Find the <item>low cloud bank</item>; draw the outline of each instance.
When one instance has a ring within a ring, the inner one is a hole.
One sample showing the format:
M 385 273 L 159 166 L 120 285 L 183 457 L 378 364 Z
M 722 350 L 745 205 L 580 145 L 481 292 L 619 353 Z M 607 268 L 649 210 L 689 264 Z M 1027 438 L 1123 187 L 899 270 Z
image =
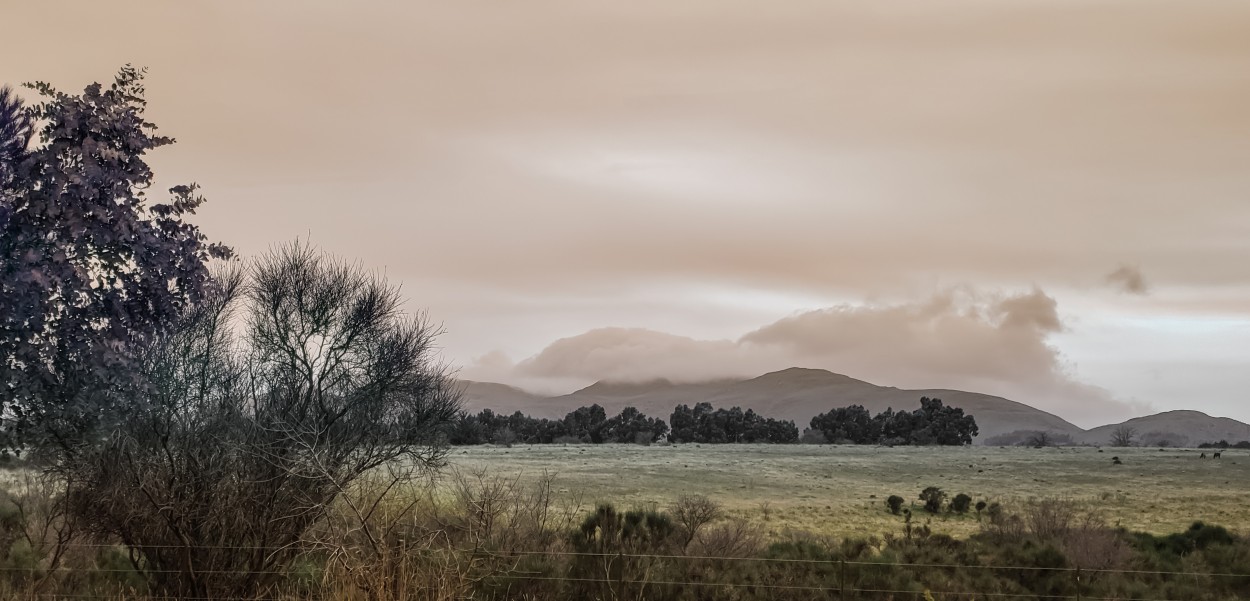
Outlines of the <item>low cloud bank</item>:
M 752 331 L 735 340 L 701 340 L 646 329 L 602 328 L 555 341 L 536 355 L 515 363 L 497 354 L 485 356 L 463 370 L 465 378 L 505 382 L 546 392 L 563 385 L 564 391 L 599 380 L 634 382 L 662 378 L 677 382 L 695 382 L 723 378 L 751 377 L 792 366 L 821 368 L 884 385 L 906 388 L 951 388 L 999 395 L 1046 410 L 1084 426 L 1117 421 L 1140 413 L 1147 408 L 1118 400 L 1105 390 L 1079 382 L 1059 351 L 1048 343 L 1048 336 L 1066 329 L 1055 300 L 1040 289 L 1010 295 L 983 293 L 969 288 L 951 289 L 911 303 L 842 305 L 793 315 Z

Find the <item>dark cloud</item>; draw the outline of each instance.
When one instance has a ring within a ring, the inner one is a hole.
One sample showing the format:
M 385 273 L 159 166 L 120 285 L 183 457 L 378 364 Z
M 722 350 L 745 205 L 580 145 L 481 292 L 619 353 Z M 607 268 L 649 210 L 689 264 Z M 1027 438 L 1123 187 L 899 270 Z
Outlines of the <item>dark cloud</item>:
M 1134 266 L 1123 265 L 1106 275 L 1105 281 L 1117 287 L 1121 292 L 1137 295 L 1145 295 L 1149 293 L 1149 286 L 1139 268 Z

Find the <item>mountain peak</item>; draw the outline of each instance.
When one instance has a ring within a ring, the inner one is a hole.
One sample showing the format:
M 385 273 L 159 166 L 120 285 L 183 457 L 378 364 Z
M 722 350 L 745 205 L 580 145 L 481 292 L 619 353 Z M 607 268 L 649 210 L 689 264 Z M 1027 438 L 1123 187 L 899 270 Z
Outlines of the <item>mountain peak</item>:
M 577 391 L 572 394 L 585 394 L 615 396 L 627 396 L 647 393 L 675 386 L 670 380 L 663 378 L 657 378 L 652 380 L 635 382 L 623 381 L 601 380 Z
M 867 383 L 848 376 L 823 369 L 813 368 L 791 367 L 782 370 L 766 373 L 750 380 L 759 381 L 779 381 L 814 382 L 846 382 Z

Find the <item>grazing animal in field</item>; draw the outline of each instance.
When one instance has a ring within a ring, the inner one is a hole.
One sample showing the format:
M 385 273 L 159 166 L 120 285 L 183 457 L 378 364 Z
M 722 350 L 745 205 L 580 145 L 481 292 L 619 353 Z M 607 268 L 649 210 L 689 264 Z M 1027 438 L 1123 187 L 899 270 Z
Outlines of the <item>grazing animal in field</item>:
M 1215 459 L 1220 459 L 1221 457 L 1221 452 L 1213 452 L 1212 458 Z
M 1112 457 L 1112 461 L 1113 465 L 1120 465 L 1123 463 L 1122 462 L 1118 456 L 1114 456 L 1116 457 Z
M 1204 452 L 1203 451 L 1200 455 L 1200 459 L 1205 459 L 1206 457 L 1206 453 Z

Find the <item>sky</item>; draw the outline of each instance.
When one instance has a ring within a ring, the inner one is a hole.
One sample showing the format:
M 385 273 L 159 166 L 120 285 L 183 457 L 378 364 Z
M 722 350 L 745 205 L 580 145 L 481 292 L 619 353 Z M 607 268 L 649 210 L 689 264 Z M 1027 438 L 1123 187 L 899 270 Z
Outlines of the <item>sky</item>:
M 889 386 L 963 389 L 1007 396 L 1090 426 L 1162 410 L 1189 409 L 1250 421 L 1250 35 L 1250 3 L 1240 1 L 1070 0 L 752 1 L 731 0 L 364 2 L 234 0 L 100 3 L 51 1 L 6 4 L 6 51 L 0 53 L 0 82 L 46 81 L 68 92 L 109 78 L 126 62 L 147 67 L 148 117 L 179 142 L 150 156 L 161 186 L 198 181 L 209 201 L 194 219 L 210 237 L 251 256 L 297 237 L 383 272 L 443 329 L 442 356 L 466 378 L 505 382 L 543 393 L 565 393 L 599 379 L 688 381 L 756 375 L 790 366 L 822 368 Z

